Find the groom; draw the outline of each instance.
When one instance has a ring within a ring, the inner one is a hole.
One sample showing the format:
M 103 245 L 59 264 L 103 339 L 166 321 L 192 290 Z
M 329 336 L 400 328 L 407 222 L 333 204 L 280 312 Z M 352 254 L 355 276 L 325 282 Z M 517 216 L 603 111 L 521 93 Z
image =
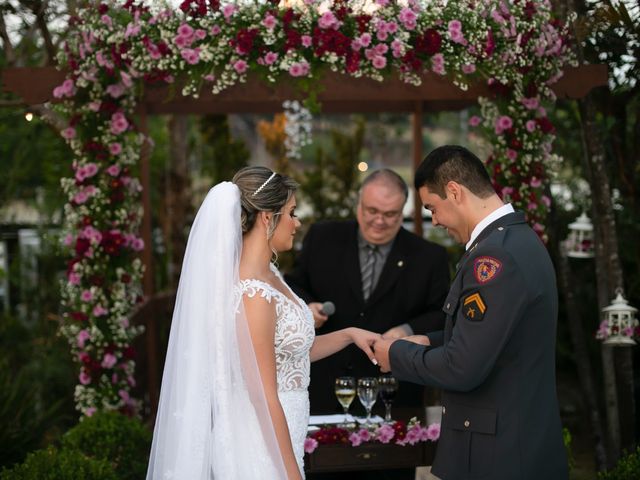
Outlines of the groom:
M 432 472 L 445 480 L 480 478 L 496 480 L 531 479 L 567 479 L 568 471 L 555 386 L 555 341 L 557 314 L 557 295 L 554 269 L 544 245 L 525 221 L 525 216 L 500 200 L 482 163 L 474 154 L 460 146 L 443 146 L 432 151 L 418 168 L 415 179 L 415 186 L 425 207 L 431 211 L 433 224 L 443 226 L 455 240 L 467 246 L 443 307 L 447 316 L 444 331 L 398 340 L 380 340 L 374 345 L 376 357 L 383 371 L 391 370 L 398 379 L 443 388 L 441 433 Z

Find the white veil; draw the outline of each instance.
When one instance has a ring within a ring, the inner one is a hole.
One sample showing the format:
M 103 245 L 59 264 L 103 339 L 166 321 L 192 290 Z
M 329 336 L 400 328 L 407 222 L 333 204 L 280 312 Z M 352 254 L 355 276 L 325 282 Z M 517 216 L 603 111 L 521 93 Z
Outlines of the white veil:
M 234 183 L 223 182 L 210 190 L 195 218 L 188 240 L 175 304 L 147 475 L 147 480 L 239 480 L 255 478 L 286 479 L 286 474 L 264 394 L 247 324 L 238 290 L 239 264 L 242 246 L 240 191 Z

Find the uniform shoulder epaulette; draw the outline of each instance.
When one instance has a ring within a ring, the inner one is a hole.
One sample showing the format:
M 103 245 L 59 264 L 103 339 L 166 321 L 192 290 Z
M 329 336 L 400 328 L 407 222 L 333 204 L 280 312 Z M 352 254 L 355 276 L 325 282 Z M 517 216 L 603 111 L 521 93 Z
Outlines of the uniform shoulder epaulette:
M 501 226 L 492 230 L 483 241 L 483 246 L 494 245 L 502 245 L 506 237 L 506 234 L 509 228 Z

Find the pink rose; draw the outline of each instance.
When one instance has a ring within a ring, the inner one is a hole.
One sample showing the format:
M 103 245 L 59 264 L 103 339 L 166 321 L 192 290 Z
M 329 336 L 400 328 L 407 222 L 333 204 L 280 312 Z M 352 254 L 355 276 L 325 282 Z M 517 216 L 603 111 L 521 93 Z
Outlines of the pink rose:
M 536 124 L 535 120 L 528 120 L 525 125 L 527 131 L 531 132 L 531 133 L 535 131 L 537 123 Z
M 309 47 L 312 45 L 312 37 L 308 35 L 304 35 L 301 37 L 301 41 L 303 46 L 308 48 Z
M 97 409 L 94 407 L 90 407 L 86 409 L 85 414 L 87 417 L 91 417 L 92 416 L 96 413 Z
M 115 136 L 126 131 L 129 125 L 127 120 L 125 116 L 122 112 L 117 112 L 112 115 L 111 120 L 111 125 L 110 130 Z
M 75 138 L 76 134 L 76 130 L 72 127 L 68 127 L 61 132 L 62 137 L 68 140 Z
M 113 367 L 117 362 L 117 358 L 112 354 L 110 353 L 106 353 L 108 354 L 105 354 L 101 363 L 101 366 L 108 369 Z
M 211 27 L 210 32 L 213 36 L 214 36 L 218 35 L 221 31 L 221 27 L 219 25 L 215 25 Z
M 375 56 L 372 62 L 373 66 L 377 69 L 382 69 L 386 66 L 387 62 L 386 58 L 382 56 Z
M 323 29 L 328 29 L 332 28 L 335 29 L 339 28 L 339 23 L 337 19 L 331 11 L 327 11 L 319 18 L 318 23 L 319 27 Z
M 91 375 L 88 375 L 84 369 L 82 369 L 79 375 L 79 382 L 83 385 L 87 385 L 92 382 L 90 381 L 92 380 L 90 376 Z
M 119 155 L 122 151 L 122 147 L 120 143 L 116 142 L 109 145 L 109 150 L 112 155 Z
M 81 294 L 81 300 L 84 302 L 88 302 L 92 300 L 93 299 L 93 295 L 91 291 L 89 290 L 84 290 Z
M 118 83 L 116 84 L 112 84 L 108 86 L 107 85 L 106 92 L 114 98 L 118 98 L 123 95 L 125 91 L 125 87 L 122 83 Z
M 76 204 L 81 204 L 85 203 L 88 199 L 89 198 L 85 191 L 83 190 L 75 194 L 73 200 Z
M 200 60 L 199 53 L 200 49 L 199 48 L 193 49 L 185 48 L 180 52 L 183 59 L 188 63 L 192 65 L 198 64 Z
M 132 240 L 131 247 L 134 251 L 142 251 L 144 248 L 144 240 L 140 238 L 136 238 Z
M 267 14 L 262 22 L 263 26 L 269 30 L 272 30 L 276 25 L 276 19 L 271 14 Z
M 509 158 L 512 162 L 516 160 L 518 156 L 517 152 L 515 150 L 511 149 L 507 149 L 506 153 L 508 160 Z
M 482 121 L 481 117 L 474 115 L 469 120 L 469 125 L 473 127 L 477 127 L 481 122 Z
M 236 61 L 233 65 L 234 70 L 239 74 L 243 74 L 247 70 L 248 66 L 247 62 L 241 59 Z
M 311 454 L 317 448 L 318 444 L 317 440 L 307 437 L 304 442 L 304 449 L 305 453 Z
M 115 177 L 120 173 L 120 166 L 116 164 L 112 164 L 114 165 L 109 166 L 106 170 L 107 173 L 112 176 Z
M 228 22 L 230 18 L 236 11 L 236 6 L 232 4 L 228 4 L 223 7 L 223 15 Z
M 513 121 L 510 117 L 506 115 L 502 115 L 495 120 L 494 127 L 496 134 L 501 134 L 505 130 L 510 129 L 513 125 Z
M 264 63 L 267 65 L 272 65 L 278 58 L 278 54 L 274 52 L 267 52 L 264 57 Z
M 356 447 L 362 444 L 362 440 L 358 433 L 354 432 L 349 435 L 349 442 L 350 440 L 352 446 L 355 447 Z
M 190 38 L 193 36 L 194 32 L 193 28 L 189 25 L 185 23 L 183 23 L 178 27 L 177 31 L 179 36 Z
M 463 73 L 468 74 L 474 73 L 476 70 L 476 66 L 473 64 L 464 64 L 463 66 L 462 64 L 462 69 Z
M 432 423 L 434 424 L 430 424 L 427 428 L 427 438 L 432 441 L 437 441 L 440 435 L 440 430 L 441 426 L 440 423 Z
M 106 315 L 108 312 L 109 311 L 100 305 L 96 305 L 93 309 L 93 315 L 96 317 L 100 317 Z
M 304 62 L 297 62 L 293 63 L 289 69 L 289 74 L 294 77 L 299 77 L 307 75 L 309 71 L 309 64 L 303 61 Z
M 76 338 L 77 342 L 77 346 L 83 350 L 85 346 L 85 342 L 91 338 L 90 334 L 89 333 L 86 329 L 84 329 L 79 332 L 78 333 Z
M 536 96 L 532 98 L 524 98 L 521 100 L 523 105 L 528 109 L 530 110 L 534 110 L 538 108 L 539 104 L 539 100 Z

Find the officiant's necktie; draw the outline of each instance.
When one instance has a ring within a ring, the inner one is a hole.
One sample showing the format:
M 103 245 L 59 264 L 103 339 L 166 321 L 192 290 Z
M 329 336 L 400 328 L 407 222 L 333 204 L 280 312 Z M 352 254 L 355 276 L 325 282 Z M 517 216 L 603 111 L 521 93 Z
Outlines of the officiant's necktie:
M 366 244 L 366 257 L 362 267 L 362 273 L 361 271 L 362 278 L 363 294 L 365 301 L 368 299 L 373 289 L 375 276 L 374 275 L 376 261 L 378 249 L 378 247 L 374 245 Z

